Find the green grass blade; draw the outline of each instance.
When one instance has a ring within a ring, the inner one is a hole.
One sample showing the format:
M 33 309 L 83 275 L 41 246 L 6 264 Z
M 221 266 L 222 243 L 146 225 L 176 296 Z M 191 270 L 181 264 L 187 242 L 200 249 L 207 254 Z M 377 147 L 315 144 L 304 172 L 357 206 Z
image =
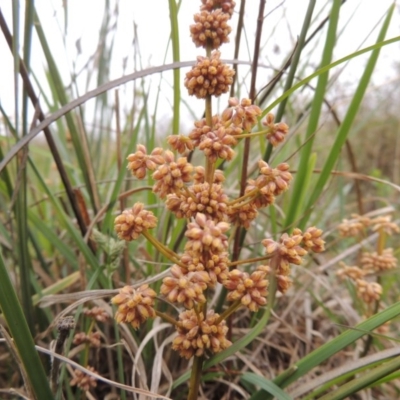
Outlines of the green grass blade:
M 308 162 L 311 154 L 313 143 L 313 135 L 317 129 L 320 116 L 327 87 L 329 77 L 328 72 L 319 75 L 316 89 L 313 98 L 309 120 L 305 137 L 305 144 L 301 151 L 301 157 L 296 176 L 293 185 L 292 200 L 289 208 L 284 226 L 289 227 L 297 218 L 301 205 L 298 199 L 303 198 L 303 192 L 307 191 L 304 181 L 306 177 Z M 341 0 L 335 0 L 333 4 L 330 16 L 329 25 L 324 47 L 321 63 L 321 68 L 330 64 L 332 60 L 333 50 L 335 46 L 337 29 L 341 4 Z
M 17 349 L 20 358 L 30 382 L 31 387 L 35 394 L 37 399 L 51 399 L 53 398 L 43 366 L 36 350 L 34 342 L 29 330 L 28 325 L 23 313 L 12 283 L 9 276 L 1 253 L 0 254 L 0 280 L 1 284 L 0 297 L 0 306 Z
M 177 17 L 178 15 L 178 10 L 176 0 L 169 0 L 170 17 L 171 31 L 172 49 L 173 61 L 176 62 L 180 61 L 179 29 Z M 179 133 L 180 111 L 180 70 L 181 69 L 177 68 L 173 70 L 173 114 L 172 133 L 176 134 Z
M 261 376 L 257 375 L 253 373 L 245 373 L 241 376 L 241 380 L 245 381 L 254 385 L 260 386 L 263 390 L 269 393 L 279 400 L 292 400 L 292 398 L 276 385 L 271 381 Z
M 341 126 L 339 128 L 335 142 L 332 147 L 318 180 L 308 202 L 306 209 L 307 210 L 311 209 L 322 192 L 334 166 L 341 152 L 343 146 L 360 107 L 363 98 L 369 83 L 380 53 L 380 46 L 374 50 L 372 52 L 360 81 Z M 382 42 L 386 35 L 394 9 L 394 3 L 389 9 L 387 15 L 377 39 L 377 44 Z M 299 227 L 304 228 L 309 216 L 305 216 L 302 220 Z
M 367 387 L 372 387 L 371 383 L 378 381 L 382 378 L 399 369 L 400 367 L 400 356 L 393 359 L 384 363 L 359 377 L 358 377 L 343 385 L 339 388 L 328 394 L 319 398 L 319 400 L 339 400 L 347 398 L 351 395 Z
M 341 334 L 329 342 L 323 345 L 306 356 L 295 365 L 296 371 L 288 377 L 285 372 L 274 379 L 275 384 L 282 388 L 286 387 L 291 383 L 302 377 L 312 369 L 319 365 L 341 350 L 350 345 L 362 337 L 388 321 L 400 315 L 400 302 L 397 302 L 383 311 L 358 324 L 354 330 L 350 329 Z M 266 392 L 260 391 L 254 396 L 252 396 L 251 400 L 262 400 L 269 399 Z

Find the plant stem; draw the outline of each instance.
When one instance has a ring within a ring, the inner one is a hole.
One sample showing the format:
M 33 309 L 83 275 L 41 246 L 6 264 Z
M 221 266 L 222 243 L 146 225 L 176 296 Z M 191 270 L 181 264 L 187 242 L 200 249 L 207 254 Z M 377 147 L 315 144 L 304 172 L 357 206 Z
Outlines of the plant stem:
M 177 254 L 173 251 L 165 246 L 149 233 L 148 231 L 144 230 L 142 233 L 151 244 L 161 253 L 171 261 L 176 264 L 183 268 L 184 266 L 180 261 Z
M 179 322 L 177 321 L 173 318 L 167 314 L 164 313 L 159 311 L 155 310 L 156 315 L 166 321 L 170 323 L 175 326 L 179 326 Z
M 234 261 L 236 262 L 229 262 L 228 265 L 230 267 L 239 265 L 244 264 L 248 264 L 260 261 L 263 261 L 271 258 L 271 255 L 267 255 L 269 256 L 258 257 L 249 259 Z
M 189 392 L 187 400 L 197 400 L 200 383 L 203 362 L 205 357 L 201 356 L 199 357 L 195 356 L 194 358 L 191 375 L 189 386 Z
M 231 306 L 222 313 L 216 322 L 216 324 L 218 324 L 222 322 L 222 321 L 226 319 L 232 314 L 240 307 L 241 303 L 241 299 L 237 299 Z

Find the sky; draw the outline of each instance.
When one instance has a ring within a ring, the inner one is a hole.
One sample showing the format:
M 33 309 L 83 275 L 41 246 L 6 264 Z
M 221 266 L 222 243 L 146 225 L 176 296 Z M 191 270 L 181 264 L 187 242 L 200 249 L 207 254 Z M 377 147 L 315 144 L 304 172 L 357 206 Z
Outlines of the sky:
M 113 52 L 109 64 L 111 80 L 146 67 L 172 62 L 171 47 L 166 54 L 170 31 L 168 0 L 109 0 L 114 36 Z M 70 82 L 71 70 L 80 71 L 96 51 L 103 17 L 105 0 L 36 0 L 35 4 L 51 48 L 66 84 Z M 258 62 L 268 67 L 260 71 L 258 79 L 259 85 L 266 84 L 273 76 L 272 68 L 279 68 L 290 52 L 300 31 L 304 15 L 308 4 L 308 0 L 267 0 L 262 40 L 263 52 Z M 392 0 L 347 0 L 341 11 L 339 35 L 333 59 L 338 59 L 358 49 L 373 44 L 376 39 L 384 16 Z M 182 0 L 179 16 L 180 44 L 182 61 L 192 60 L 204 53 L 203 49 L 195 48 L 188 33 L 193 13 L 198 11 L 200 1 Z M 0 103 L 11 117 L 14 111 L 13 96 L 13 61 L 2 35 L 0 41 L 1 66 L 0 83 Z M 374 77 L 374 84 L 379 87 L 399 79 L 393 66 L 400 61 L 400 45 L 396 43 L 383 49 Z M 246 0 L 245 30 L 239 59 L 251 61 L 259 2 L 255 0 Z M 353 84 L 361 74 L 368 54 L 350 62 L 340 78 L 343 97 L 346 89 L 351 93 Z M 35 35 L 32 57 L 32 68 L 38 80 L 45 85 L 45 73 L 46 64 Z M 167 119 L 170 111 L 172 74 L 164 74 L 161 104 L 166 105 L 164 115 Z M 313 28 L 327 15 L 332 2 L 325 0 L 317 0 Z M 223 59 L 233 59 L 234 34 L 237 23 L 237 12 L 231 20 L 232 27 L 231 42 L 221 48 Z M 97 86 L 96 78 L 81 74 L 78 90 L 82 93 Z M 398 5 L 386 38 L 398 36 L 400 32 L 400 14 Z M 11 0 L 0 0 L 0 6 L 10 27 L 12 27 Z M 190 98 L 190 107 L 200 113 L 195 99 Z M 122 87 L 122 101 L 132 102 L 126 90 L 126 98 Z M 320 59 L 310 59 L 311 65 L 318 66 Z M 63 3 L 68 3 L 68 13 L 65 19 Z M 303 54 L 317 53 L 310 48 Z M 312 45 L 323 46 L 322 39 Z M 118 13 L 114 13 L 118 5 Z

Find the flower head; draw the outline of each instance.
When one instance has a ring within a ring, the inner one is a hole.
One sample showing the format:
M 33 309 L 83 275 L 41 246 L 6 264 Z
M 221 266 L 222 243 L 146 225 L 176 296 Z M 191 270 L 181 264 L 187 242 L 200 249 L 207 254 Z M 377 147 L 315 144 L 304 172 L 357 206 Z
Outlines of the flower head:
M 185 272 L 182 268 L 177 265 L 173 265 L 171 268 L 172 277 L 167 277 L 163 279 L 163 283 L 160 289 L 160 293 L 166 296 L 169 301 L 173 303 L 175 302 L 182 303 L 187 310 L 193 308 L 195 303 L 205 303 L 206 299 L 203 293 L 207 288 L 207 285 L 210 281 L 210 277 L 206 271 Z
M 151 229 L 155 227 L 157 223 L 157 219 L 152 212 L 145 210 L 143 204 L 138 202 L 130 209 L 124 210 L 123 213 L 116 217 L 114 222 L 115 230 L 119 238 L 123 240 L 130 241 L 137 239 L 141 233 L 145 230 Z
M 200 1 L 204 4 L 201 6 L 201 10 L 207 10 L 209 11 L 220 8 L 221 9 L 226 13 L 227 13 L 231 16 L 233 13 L 234 8 L 236 4 L 233 0 L 202 0 Z
M 363 252 L 361 258 L 360 263 L 363 269 L 368 271 L 375 272 L 383 271 L 391 269 L 396 268 L 397 264 L 397 258 L 393 254 L 393 248 L 385 248 L 380 255 L 376 252 Z
M 153 170 L 159 165 L 164 163 L 164 159 L 162 156 L 163 149 L 159 148 L 155 148 L 149 156 L 147 153 L 146 147 L 138 143 L 136 152 L 128 155 L 127 160 L 129 161 L 127 169 L 131 171 L 133 175 L 140 179 L 144 178 L 147 170 Z
M 228 92 L 229 88 L 233 81 L 234 70 L 220 60 L 220 51 L 214 51 L 210 58 L 199 56 L 197 58 L 197 62 L 190 71 L 186 74 L 185 85 L 188 90 L 190 95 L 194 95 L 198 98 L 204 98 L 208 95 L 212 95 L 217 97 L 224 93 Z
M 289 129 L 288 125 L 282 122 L 276 123 L 274 121 L 274 116 L 272 113 L 268 113 L 264 121 L 263 120 L 263 125 L 269 128 L 269 132 L 267 134 L 267 138 L 271 144 L 275 147 L 280 143 L 284 141 L 285 137 L 287 134 Z
M 181 312 L 179 316 L 179 324 L 177 328 L 178 335 L 173 342 L 172 348 L 180 353 L 181 356 L 189 359 L 193 356 L 202 356 L 208 350 L 215 354 L 229 347 L 232 343 L 225 338 L 228 331 L 225 321 L 218 322 L 219 315 L 209 310 L 205 318 L 203 312 L 197 313 L 192 309 Z
M 226 222 L 216 222 L 211 219 L 207 219 L 206 215 L 202 213 L 197 213 L 194 221 L 189 223 L 185 235 L 190 240 L 186 243 L 185 250 L 191 250 L 197 252 L 210 251 L 213 253 L 217 254 L 226 250 L 227 246 L 227 238 L 225 234 L 230 228 L 230 224 Z
M 190 31 L 192 39 L 196 46 L 197 47 L 206 47 L 207 43 L 211 43 L 211 48 L 216 49 L 224 43 L 230 42 L 228 37 L 231 31 L 231 28 L 228 24 L 228 20 L 230 19 L 230 15 L 224 12 L 220 9 L 210 11 L 205 10 L 195 14 L 194 19 L 195 24 L 190 26 Z
M 222 221 L 226 218 L 226 214 L 228 198 L 224 193 L 221 185 L 204 183 L 199 183 L 191 186 L 187 191 L 176 194 L 171 194 L 167 196 L 166 207 L 171 211 L 179 218 L 190 218 L 195 216 L 199 211 L 216 221 Z
M 357 292 L 358 297 L 365 301 L 367 304 L 371 303 L 380 299 L 382 292 L 382 288 L 380 284 L 376 282 L 369 282 L 365 280 L 359 278 L 356 282 L 356 286 Z
M 71 387 L 72 386 L 76 386 L 75 385 L 85 392 L 97 386 L 97 383 L 96 378 L 93 377 L 78 369 L 73 370 L 73 377 L 70 382 Z M 92 372 L 97 373 L 97 371 L 92 367 L 88 366 L 87 369 Z
M 193 166 L 188 162 L 186 157 L 181 157 L 175 161 L 174 154 L 168 150 L 164 152 L 165 163 L 159 166 L 152 176 L 156 182 L 153 188 L 153 192 L 158 194 L 160 198 L 165 198 L 169 193 L 174 193 L 183 187 L 185 183 L 190 182 L 192 179 L 191 174 L 193 170 Z
M 269 267 L 267 266 L 260 267 L 250 275 L 246 272 L 243 272 L 237 269 L 230 271 L 227 278 L 223 283 L 224 287 L 229 291 L 227 298 L 230 301 L 234 301 L 240 299 L 242 304 L 251 311 L 254 312 L 267 303 L 267 295 L 268 281 L 266 277 L 269 271 Z
M 154 305 L 154 301 L 156 294 L 154 290 L 150 288 L 147 284 L 144 284 L 137 289 L 130 286 L 123 287 L 118 294 L 111 299 L 112 303 L 118 306 L 118 309 L 115 315 L 115 320 L 119 323 L 130 323 L 133 328 L 137 329 L 146 319 L 155 317 Z

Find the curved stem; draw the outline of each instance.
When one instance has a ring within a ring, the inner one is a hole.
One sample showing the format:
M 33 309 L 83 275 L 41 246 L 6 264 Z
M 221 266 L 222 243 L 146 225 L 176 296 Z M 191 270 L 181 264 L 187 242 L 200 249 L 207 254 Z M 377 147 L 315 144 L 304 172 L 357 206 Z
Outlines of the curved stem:
M 169 315 L 159 311 L 155 310 L 156 315 L 166 321 L 177 327 L 180 327 L 180 323 L 170 316 Z

